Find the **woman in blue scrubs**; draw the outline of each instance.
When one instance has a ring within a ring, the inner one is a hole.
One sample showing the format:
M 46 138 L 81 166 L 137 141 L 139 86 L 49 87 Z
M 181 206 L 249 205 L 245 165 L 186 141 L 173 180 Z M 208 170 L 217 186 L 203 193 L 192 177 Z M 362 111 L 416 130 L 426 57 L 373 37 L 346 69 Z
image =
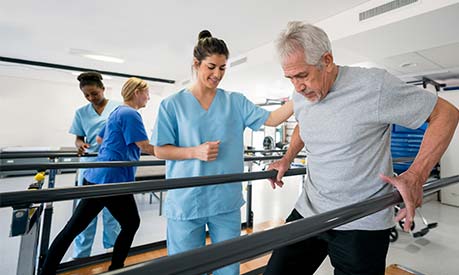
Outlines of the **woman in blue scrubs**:
M 217 88 L 225 73 L 229 52 L 224 41 L 211 36 L 210 31 L 202 31 L 194 51 L 193 67 L 196 73 L 197 80 L 190 88 L 184 89 L 162 101 L 159 110 L 152 137 L 152 143 L 158 158 L 166 159 L 166 178 L 176 178 L 233 173 L 242 173 L 244 169 L 243 131 L 247 127 L 257 131 L 262 125 L 277 126 L 293 114 L 292 102 L 285 103 L 282 107 L 271 113 L 255 105 L 240 93 L 227 91 Z M 241 183 L 229 183 L 217 185 L 169 190 L 166 197 L 165 214 L 168 220 L 167 233 L 167 248 L 170 255 L 205 246 L 206 225 L 208 227 L 211 240 L 214 243 L 240 236 L 241 224 L 240 208 L 244 203 Z M 239 264 L 234 264 L 212 272 L 216 275 L 239 275 Z
M 108 270 L 115 270 L 123 267 L 135 234 L 140 224 L 140 218 L 133 194 L 94 198 L 81 200 L 68 223 L 55 239 L 49 249 L 40 274 L 45 275 L 55 275 L 57 267 L 73 239 L 86 228 L 86 227 L 105 206 L 121 226 L 121 230 L 115 241 L 111 264 Z M 139 161 L 141 151 L 149 154 L 154 155 L 154 146 L 150 145 L 141 116 L 137 110 L 145 106 L 150 97 L 147 82 L 137 78 L 131 78 L 123 85 L 122 94 L 125 103 L 119 106 L 110 114 L 105 127 L 100 134 L 103 141 L 96 161 Z M 84 179 L 86 185 L 125 182 L 135 181 L 135 167 L 110 167 L 106 168 L 92 168 L 85 171 Z
M 84 72 L 77 77 L 80 89 L 89 103 L 76 111 L 69 133 L 76 135 L 75 144 L 79 155 L 86 153 L 98 152 L 100 145 L 96 142 L 96 137 L 104 126 L 109 115 L 121 102 L 110 100 L 104 97 L 105 88 L 102 79 L 102 75 L 96 72 Z M 73 259 L 89 257 L 94 240 L 97 224 L 97 215 L 87 227 L 84 231 L 75 238 L 73 255 Z M 103 246 L 106 250 L 112 248 L 120 230 L 119 224 L 105 207 L 102 212 L 103 214 Z M 85 169 L 79 169 L 78 177 L 77 181 L 79 186 L 83 185 L 83 176 Z M 79 162 L 91 162 L 95 160 L 95 157 L 81 157 Z

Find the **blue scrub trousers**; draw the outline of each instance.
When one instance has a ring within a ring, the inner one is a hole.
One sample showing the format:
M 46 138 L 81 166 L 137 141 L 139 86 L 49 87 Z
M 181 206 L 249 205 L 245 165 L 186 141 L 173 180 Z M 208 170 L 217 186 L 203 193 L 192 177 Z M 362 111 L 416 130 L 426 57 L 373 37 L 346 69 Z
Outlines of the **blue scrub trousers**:
M 241 213 L 239 208 L 238 210 L 213 216 L 190 220 L 178 220 L 168 219 L 167 226 L 167 244 L 168 254 L 171 255 L 205 246 L 206 232 L 206 225 L 207 225 L 212 243 L 216 243 L 234 238 L 239 237 L 241 232 Z M 217 270 L 213 271 L 213 275 L 240 275 L 239 263 L 236 263 Z
M 93 243 L 96 231 L 97 223 L 97 216 L 89 224 L 86 229 L 77 236 L 74 241 L 74 245 L 73 258 L 82 258 L 90 256 Z M 103 218 L 103 247 L 106 249 L 112 248 L 121 229 L 119 223 L 113 217 L 107 208 L 103 208 L 102 214 Z M 81 186 L 83 185 L 83 179 L 84 169 L 79 169 L 78 180 L 78 185 Z M 85 158 L 81 158 L 80 161 L 91 161 L 93 158 L 89 158 L 86 160 L 82 160 Z

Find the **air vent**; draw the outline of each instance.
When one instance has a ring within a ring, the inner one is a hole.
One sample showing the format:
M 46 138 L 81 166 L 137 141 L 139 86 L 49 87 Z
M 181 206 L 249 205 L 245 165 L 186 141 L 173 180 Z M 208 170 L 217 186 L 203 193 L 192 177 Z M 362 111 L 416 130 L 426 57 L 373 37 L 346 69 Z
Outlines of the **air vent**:
M 373 17 L 382 14 L 402 7 L 411 4 L 418 2 L 418 0 L 395 0 L 368 10 L 363 12 L 359 13 L 359 21 L 362 21 Z
M 242 57 L 244 58 L 241 58 L 230 63 L 230 67 L 234 67 L 236 66 L 244 63 L 247 62 L 247 57 Z

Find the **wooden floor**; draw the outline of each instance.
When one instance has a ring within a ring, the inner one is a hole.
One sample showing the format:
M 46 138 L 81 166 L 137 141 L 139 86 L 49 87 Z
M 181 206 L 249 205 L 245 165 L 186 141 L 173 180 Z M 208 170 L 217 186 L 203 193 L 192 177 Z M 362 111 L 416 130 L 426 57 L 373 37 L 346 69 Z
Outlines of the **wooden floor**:
M 127 258 L 125 264 L 126 266 L 147 261 L 168 255 L 166 248 L 161 249 L 133 256 Z M 82 268 L 77 270 L 60 273 L 60 275 L 92 275 L 102 273 L 107 271 L 110 261 L 105 263 L 97 264 Z M 269 259 L 270 254 L 268 254 L 253 260 L 242 263 L 240 269 L 242 274 L 261 267 L 266 265 Z M 267 222 L 254 226 L 253 231 L 252 229 L 242 230 L 242 234 L 250 234 L 250 233 L 264 230 L 283 224 L 283 221 L 279 220 L 280 221 L 271 221 Z M 390 265 L 386 269 L 385 275 L 421 275 L 423 274 L 409 272 L 409 269 L 403 268 L 396 265 Z
M 168 255 L 166 248 L 157 250 L 128 257 L 125 262 L 126 266 L 147 261 Z M 76 270 L 59 273 L 61 275 L 92 275 L 101 273 L 107 271 L 109 266 L 110 262 L 101 263 L 89 266 Z M 258 258 L 245 263 L 241 264 L 241 274 L 260 267 L 266 265 L 269 259 L 270 254 Z M 285 222 L 281 220 L 273 221 L 265 222 L 261 224 L 257 225 L 252 229 L 242 230 L 241 235 L 264 230 L 280 225 Z M 211 242 L 208 238 L 207 243 Z
M 423 274 L 416 272 L 402 266 L 395 265 L 391 265 L 386 268 L 385 275 L 423 275 Z

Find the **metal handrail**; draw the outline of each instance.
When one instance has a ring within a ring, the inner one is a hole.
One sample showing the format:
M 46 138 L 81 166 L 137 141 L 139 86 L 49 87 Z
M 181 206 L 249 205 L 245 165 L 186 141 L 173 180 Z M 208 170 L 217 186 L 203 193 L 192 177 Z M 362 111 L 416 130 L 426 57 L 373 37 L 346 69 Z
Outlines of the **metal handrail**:
M 52 163 L 44 162 L 38 163 L 16 164 L 5 164 L 0 166 L 0 171 L 14 171 L 31 170 L 44 171 L 50 169 L 70 169 L 89 168 L 112 167 L 119 167 L 142 166 L 160 166 L 165 165 L 165 160 L 142 160 L 140 161 L 124 161 L 84 162 L 70 162 Z M 282 158 L 282 156 L 249 156 L 244 158 L 244 161 L 252 161 L 269 160 L 273 160 Z M 298 158 L 302 158 L 307 157 L 299 154 Z
M 0 165 L 0 172 L 29 170 L 44 171 L 50 169 L 70 169 L 89 168 L 112 167 L 146 166 L 160 166 L 165 165 L 165 160 L 143 160 L 139 161 L 119 161 L 97 162 L 72 162 L 50 163 L 46 162 L 22 164 L 6 164 Z M 283 156 L 248 156 L 244 157 L 244 161 L 259 161 L 281 159 Z M 410 157 L 394 158 L 392 163 L 400 163 L 412 161 L 414 158 Z M 297 158 L 306 158 L 306 155 L 298 155 Z
M 68 157 L 66 158 L 73 157 L 94 157 L 98 155 L 96 152 L 86 153 L 82 155 L 78 155 L 77 151 L 73 150 L 64 150 L 66 151 L 58 150 L 51 150 L 47 151 L 30 151 L 8 152 L 9 151 L 4 152 L 0 152 L 0 159 L 11 159 L 34 158 L 63 158 Z M 281 150 L 274 149 L 272 150 L 245 150 L 244 153 L 284 153 L 288 150 Z
M 122 183 L 102 184 L 62 188 L 46 189 L 30 191 L 19 191 L 0 193 L 0 207 L 22 207 L 27 206 L 33 203 L 38 203 L 59 201 L 77 199 L 102 197 L 138 193 L 159 191 L 190 187 L 211 185 L 216 184 L 224 184 L 230 182 L 238 182 L 274 178 L 277 174 L 276 170 L 256 172 L 229 174 L 209 176 L 153 180 L 138 181 Z M 306 168 L 295 168 L 287 171 L 285 176 L 301 175 L 306 173 Z
M 401 197 L 398 191 L 393 192 L 376 198 L 370 199 L 311 217 L 295 221 L 272 229 L 243 236 L 230 240 L 213 244 L 186 252 L 145 262 L 104 274 L 111 275 L 119 274 L 126 275 L 167 274 L 194 275 L 205 273 L 242 260 L 260 255 L 274 249 L 295 243 L 371 214 L 401 202 Z M 424 184 L 424 194 L 427 195 L 449 185 L 459 182 L 459 175 L 438 180 Z
M 93 162 L 70 162 L 52 163 L 44 162 L 38 163 L 16 164 L 5 164 L 0 166 L 0 172 L 9 171 L 14 171 L 31 170 L 44 171 L 50 169 L 69 169 L 90 168 L 113 167 L 121 167 L 144 166 L 161 166 L 165 165 L 165 160 L 144 160 L 140 161 L 115 161 Z
M 55 158 L 88 157 L 94 157 L 98 155 L 97 153 L 86 153 L 80 156 L 78 155 L 76 151 L 62 151 L 56 150 L 58 151 L 34 151 L 12 152 L 1 152 L 0 155 L 0 159 L 17 159 L 30 158 L 28 159 L 37 158 Z

